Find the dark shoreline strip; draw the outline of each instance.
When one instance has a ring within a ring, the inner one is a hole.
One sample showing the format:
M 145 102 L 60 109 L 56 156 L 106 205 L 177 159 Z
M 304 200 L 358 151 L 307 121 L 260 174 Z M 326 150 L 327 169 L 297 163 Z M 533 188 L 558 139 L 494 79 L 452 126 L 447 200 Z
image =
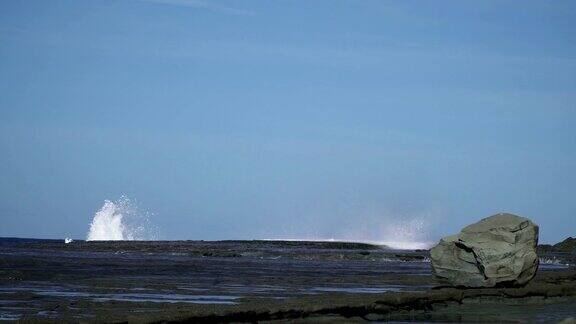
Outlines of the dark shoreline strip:
M 533 297 L 540 297 L 547 298 L 576 296 L 576 273 L 566 277 L 556 279 L 554 283 L 532 283 L 524 287 L 518 288 L 487 288 L 469 289 L 443 288 L 422 293 L 390 293 L 377 296 L 373 298 L 351 298 L 347 301 L 343 300 L 332 302 L 318 298 L 302 298 L 298 301 L 284 305 L 275 310 L 267 311 L 263 309 L 255 310 L 239 310 L 221 314 L 212 314 L 184 316 L 178 319 L 160 320 L 154 323 L 172 323 L 195 322 L 215 323 L 230 322 L 248 322 L 286 320 L 307 319 L 319 316 L 338 316 L 346 318 L 356 317 L 365 318 L 369 315 L 386 315 L 401 311 L 424 311 L 431 310 L 434 305 L 452 302 L 462 304 L 465 299 L 473 299 L 483 297 L 490 297 L 510 299 L 517 299 Z

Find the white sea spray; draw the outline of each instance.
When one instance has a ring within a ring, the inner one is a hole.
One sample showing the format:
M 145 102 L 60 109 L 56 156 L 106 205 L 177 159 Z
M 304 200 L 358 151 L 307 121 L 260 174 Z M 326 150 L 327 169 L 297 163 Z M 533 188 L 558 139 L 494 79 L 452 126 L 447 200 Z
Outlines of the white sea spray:
M 150 221 L 150 213 L 140 210 L 137 206 L 135 202 L 125 196 L 115 201 L 105 200 L 103 205 L 100 210 L 96 213 L 90 225 L 90 229 L 86 241 L 111 240 L 158 240 L 158 229 Z

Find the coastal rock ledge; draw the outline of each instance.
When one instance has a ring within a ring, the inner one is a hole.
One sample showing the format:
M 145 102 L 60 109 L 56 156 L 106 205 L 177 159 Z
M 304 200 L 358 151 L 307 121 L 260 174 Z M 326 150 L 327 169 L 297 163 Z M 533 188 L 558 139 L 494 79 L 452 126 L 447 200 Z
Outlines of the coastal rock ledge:
M 538 267 L 538 260 L 536 249 L 538 242 L 538 226 L 528 219 L 516 215 L 505 213 L 500 213 L 483 219 L 476 223 L 466 227 L 458 234 L 443 238 L 436 246 L 431 249 L 431 262 L 434 274 L 441 280 L 454 286 L 477 287 L 512 286 L 522 286 L 529 282 L 534 276 Z

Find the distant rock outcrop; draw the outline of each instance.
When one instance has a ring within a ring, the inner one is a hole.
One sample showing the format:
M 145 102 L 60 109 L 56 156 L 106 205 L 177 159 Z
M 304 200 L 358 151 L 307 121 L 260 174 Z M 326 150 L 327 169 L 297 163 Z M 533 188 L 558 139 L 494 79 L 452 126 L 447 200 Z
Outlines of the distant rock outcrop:
M 540 256 L 544 254 L 552 254 L 556 257 L 560 259 L 572 259 L 576 257 L 576 238 L 570 237 L 561 242 L 557 243 L 553 245 L 548 244 L 544 244 L 538 245 L 537 251 Z
M 458 234 L 443 238 L 436 246 L 431 249 L 431 262 L 434 272 L 437 277 L 454 286 L 481 287 L 492 287 L 498 285 L 507 285 L 511 286 L 524 285 L 532 279 L 538 267 L 538 258 L 536 252 L 538 240 L 538 226 L 526 218 L 506 213 L 502 213 L 488 217 L 466 227 Z
M 553 246 L 554 251 L 570 253 L 576 253 L 576 238 L 570 237 L 568 237 L 568 238 L 561 242 L 554 245 Z

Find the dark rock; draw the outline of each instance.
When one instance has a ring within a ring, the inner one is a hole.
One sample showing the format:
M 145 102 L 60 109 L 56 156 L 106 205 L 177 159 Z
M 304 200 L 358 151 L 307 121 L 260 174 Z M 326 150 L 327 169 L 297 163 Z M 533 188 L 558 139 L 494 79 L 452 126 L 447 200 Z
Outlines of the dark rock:
M 561 252 L 572 253 L 576 253 L 576 238 L 568 237 L 568 238 L 561 242 L 554 245 L 553 247 L 555 251 Z

